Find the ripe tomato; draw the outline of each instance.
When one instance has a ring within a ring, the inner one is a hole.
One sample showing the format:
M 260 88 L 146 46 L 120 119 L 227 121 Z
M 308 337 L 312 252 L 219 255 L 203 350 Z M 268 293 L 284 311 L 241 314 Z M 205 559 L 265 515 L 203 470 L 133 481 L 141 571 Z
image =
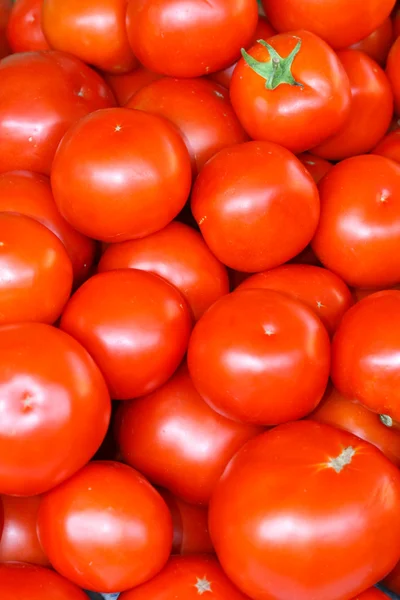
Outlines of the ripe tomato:
M 41 494 L 70 476 L 87 462 L 99 447 L 108 427 L 110 416 L 110 400 L 105 383 L 98 368 L 83 347 L 63 332 L 48 325 L 33 323 L 27 323 L 0 327 L 0 392 L 2 417 L 0 421 L 0 494 L 27 496 Z
M 163 486 L 179 497 L 192 504 L 207 504 L 215 485 L 231 457 L 244 443 L 262 430 L 252 425 L 236 423 L 214 412 L 197 393 L 184 364 L 167 383 L 152 394 L 120 405 L 116 420 L 116 436 L 124 461 L 140 471 L 155 484 Z
M 159 79 L 163 76 L 148 70 L 141 66 L 127 73 L 121 74 L 102 73 L 104 78 L 112 90 L 118 102 L 119 106 L 124 106 L 136 92 L 154 81 Z
M 369 0 L 367 6 L 364 0 L 325 0 L 321 2 L 313 0 L 262 0 L 262 4 L 265 10 L 266 14 L 272 25 L 278 31 L 288 31 L 300 28 L 310 31 L 318 35 L 336 49 L 343 49 L 361 40 L 376 30 L 389 15 L 395 4 L 396 0 Z
M 386 73 L 390 82 L 394 96 L 395 113 L 400 116 L 400 75 L 399 71 L 398 66 L 400 59 L 400 41 L 398 37 L 394 43 L 389 53 L 387 60 Z
M 144 238 L 110 245 L 105 251 L 98 266 L 100 272 L 124 268 L 138 269 L 155 273 L 164 278 L 178 288 L 186 299 L 196 320 L 218 299 L 229 292 L 229 282 L 226 268 L 214 257 L 199 233 L 187 225 L 174 221 L 162 230 Z
M 58 319 L 71 293 L 73 274 L 72 266 L 64 245 L 49 229 L 35 220 L 25 216 L 1 212 L 0 217 L 0 325 L 17 322 L 34 321 L 52 324 Z
M 155 578 L 141 586 L 128 591 L 121 594 L 119 600 L 165 600 L 197 600 L 201 596 L 208 593 L 213 600 L 248 600 L 229 580 L 214 557 L 200 556 L 192 556 L 190 557 L 171 557 L 165 567 Z
M 7 26 L 13 4 L 12 0 L 0 0 L 0 59 L 8 55 L 10 51 L 6 34 Z
M 395 38 L 393 28 L 392 19 L 388 16 L 375 30 L 362 40 L 350 46 L 351 49 L 362 51 L 383 66 L 385 65 L 388 54 Z
M 266 140 L 277 143 L 296 153 L 300 153 L 313 147 L 335 134 L 345 123 L 349 113 L 351 104 L 350 84 L 344 68 L 335 53 L 323 40 L 306 31 L 296 31 L 291 33 L 276 35 L 268 39 L 268 43 L 262 40 L 251 48 L 248 53 L 244 52 L 233 74 L 230 89 L 230 95 L 233 107 L 246 131 L 253 139 Z
M 219 413 L 235 420 L 262 425 L 274 425 L 303 417 L 314 409 L 322 397 L 327 384 L 330 362 L 330 350 L 329 337 L 323 324 L 313 311 L 299 301 L 278 292 L 262 289 L 245 289 L 233 293 L 217 301 L 203 316 L 195 327 L 190 341 L 188 353 L 188 365 L 195 387 L 210 406 Z
M 50 600 L 87 600 L 87 595 L 80 589 L 69 581 L 53 571 L 40 566 L 21 563 L 6 563 L 0 565 L 0 592 L 2 600 L 43 600 L 44 592 Z
M 400 560 L 387 577 L 383 580 L 383 584 L 391 591 L 397 594 L 400 594 Z
M 4 509 L 4 525 L 3 534 L 0 540 L 0 563 L 13 561 L 31 563 L 44 566 L 50 566 L 49 560 L 44 553 L 39 541 L 36 528 L 38 511 L 41 500 L 41 496 L 34 496 L 23 498 L 8 496 L 2 496 L 1 498 Z
M 376 147 L 372 151 L 372 153 L 391 159 L 400 164 L 400 128 L 390 132 L 380 140 Z
M 286 294 L 302 302 L 312 309 L 321 320 L 330 334 L 334 333 L 345 313 L 353 303 L 353 298 L 349 289 L 339 277 L 326 269 L 316 266 L 297 264 L 288 264 L 274 269 L 256 274 L 248 278 L 237 289 L 269 289 Z
M 321 215 L 312 246 L 320 261 L 328 268 L 340 276 L 351 286 L 362 288 L 389 287 L 400 282 L 400 165 L 384 157 L 372 155 L 363 155 L 350 158 L 335 165 L 322 180 L 319 186 L 321 205 Z
M 358 596 L 352 599 L 354 600 L 388 600 L 388 596 L 385 593 L 374 587 L 373 587 L 357 595 Z
M 182 135 L 191 158 L 194 176 L 198 173 L 207 161 L 221 149 L 244 142 L 248 139 L 230 103 L 227 90 L 214 82 L 204 79 L 189 79 L 179 80 L 165 77 L 144 87 L 133 96 L 127 104 L 127 108 L 137 109 L 164 117 L 173 123 Z
M 320 157 L 312 155 L 311 153 L 306 152 L 296 156 L 303 164 L 307 169 L 317 184 L 323 178 L 333 165 L 328 161 Z
M 392 14 L 392 20 L 393 24 L 394 36 L 396 39 L 400 34 L 400 7 L 396 6 Z
M 71 478 L 45 495 L 40 506 L 38 518 L 39 539 L 54 568 L 60 573 L 79 586 L 93 591 L 118 592 L 140 584 L 155 576 L 167 562 L 172 545 L 172 519 L 166 504 L 158 493 L 141 474 L 126 465 L 111 461 L 90 462 Z
M 33 51 L 50 50 L 50 47 L 43 33 L 41 20 L 43 0 L 16 0 L 13 5 L 7 28 L 7 37 L 11 48 L 13 52 L 24 52 Z
M 375 412 L 389 416 L 396 421 L 400 421 L 400 406 L 399 371 L 396 359 L 400 351 L 400 290 L 390 290 L 372 294 L 354 305 L 344 317 L 333 341 L 332 356 L 332 377 L 335 387 L 345 396 L 357 400 Z
M 352 100 L 350 113 L 345 123 L 337 134 L 313 149 L 313 153 L 324 158 L 334 160 L 341 160 L 345 158 L 369 152 L 385 134 L 390 124 L 393 114 L 393 95 L 389 81 L 381 67 L 372 59 L 363 52 L 355 50 L 343 50 L 337 54 L 345 69 L 350 81 Z
M 227 266 L 240 271 L 253 272 L 275 267 L 294 257 L 309 243 L 314 234 L 319 219 L 319 199 L 317 189 L 309 173 L 293 154 L 283 148 L 269 142 L 248 142 L 221 151 L 204 166 L 194 185 L 191 201 L 192 211 L 207 244 L 216 257 Z
M 127 10 L 127 28 L 128 38 L 134 52 L 142 64 L 150 70 L 174 77 L 196 77 L 228 67 L 239 57 L 240 49 L 247 46 L 255 31 L 258 19 L 257 0 L 242 0 L 233 4 L 230 0 L 215 0 L 211 3 L 194 0 L 129 0 Z
M 376 447 L 344 431 L 311 421 L 301 421 L 277 427 L 248 442 L 233 458 L 216 487 L 210 504 L 209 521 L 211 537 L 218 557 L 224 570 L 233 582 L 254 600 L 271 598 L 306 600 L 349 598 L 372 586 L 393 567 L 399 556 L 398 541 L 400 533 L 400 472 Z
M 68 303 L 61 318 L 60 327 L 80 342 L 92 356 L 100 368 L 108 384 L 112 398 L 123 400 L 133 398 L 152 392 L 170 378 L 182 360 L 187 348 L 192 322 L 189 309 L 183 297 L 176 288 L 157 275 L 134 269 L 122 269 L 98 274 L 92 277 L 77 290 Z
M 116 108 L 95 112 L 82 119 L 67 132 L 59 146 L 53 164 L 51 180 L 55 200 L 61 213 L 68 222 L 79 231 L 91 237 L 107 242 L 123 241 L 132 238 L 143 237 L 163 228 L 180 212 L 188 197 L 191 184 L 191 170 L 190 159 L 184 143 L 174 126 L 162 117 L 124 108 Z

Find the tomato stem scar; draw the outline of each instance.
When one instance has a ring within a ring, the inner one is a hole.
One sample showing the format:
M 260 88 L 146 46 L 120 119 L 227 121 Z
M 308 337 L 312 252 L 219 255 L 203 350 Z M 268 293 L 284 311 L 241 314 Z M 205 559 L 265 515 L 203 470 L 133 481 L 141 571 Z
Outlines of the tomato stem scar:
M 340 473 L 346 465 L 350 464 L 355 453 L 355 449 L 350 446 L 345 448 L 338 457 L 331 459 L 328 463 L 328 467 L 334 469 L 336 473 Z
M 266 89 L 273 90 L 282 84 L 288 84 L 294 86 L 303 87 L 303 84 L 295 80 L 291 71 L 294 59 L 300 50 L 302 41 L 299 38 L 295 47 L 287 57 L 281 57 L 274 48 L 264 40 L 261 39 L 256 41 L 268 50 L 271 60 L 264 62 L 259 61 L 250 55 L 242 47 L 241 51 L 243 58 L 253 71 L 265 79 L 265 85 Z
M 381 421 L 384 425 L 388 427 L 392 427 L 393 425 L 393 420 L 389 415 L 381 414 L 380 413 L 379 417 Z

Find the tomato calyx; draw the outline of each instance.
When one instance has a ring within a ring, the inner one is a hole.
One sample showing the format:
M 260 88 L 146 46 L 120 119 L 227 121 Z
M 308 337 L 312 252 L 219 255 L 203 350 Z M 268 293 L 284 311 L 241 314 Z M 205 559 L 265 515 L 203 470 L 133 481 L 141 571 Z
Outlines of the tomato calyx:
M 328 463 L 328 467 L 334 469 L 335 473 L 340 473 L 344 467 L 350 464 L 355 453 L 355 449 L 350 446 L 345 448 L 344 448 L 340 455 L 335 458 L 332 458 Z
M 259 61 L 247 53 L 243 47 L 241 53 L 244 59 L 253 71 L 265 79 L 265 88 L 272 91 L 282 84 L 286 84 L 303 88 L 303 84 L 295 80 L 292 73 L 292 66 L 295 58 L 300 51 L 302 42 L 300 38 L 296 38 L 298 41 L 295 47 L 287 57 L 283 57 L 269 44 L 264 39 L 257 40 L 258 43 L 265 47 L 268 51 L 270 56 L 270 60 L 266 62 Z

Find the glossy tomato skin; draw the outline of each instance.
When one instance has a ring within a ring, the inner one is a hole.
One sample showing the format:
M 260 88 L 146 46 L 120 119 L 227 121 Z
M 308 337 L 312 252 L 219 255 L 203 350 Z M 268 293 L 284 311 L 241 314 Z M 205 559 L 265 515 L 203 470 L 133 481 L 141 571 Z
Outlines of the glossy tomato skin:
M 18 599 L 31 600 L 43 600 L 43 594 L 45 589 L 46 596 L 52 600 L 87 600 L 87 595 L 78 587 L 57 573 L 49 569 L 37 565 L 33 565 L 25 563 L 5 563 L 0 565 L 0 591 L 2 600 L 14 600 Z
M 50 47 L 43 33 L 41 21 L 43 0 L 17 0 L 13 5 L 7 27 L 7 37 L 11 48 L 13 52 L 24 52 L 50 50 Z
M 120 600 L 169 600 L 198 600 L 199 596 L 207 593 L 216 600 L 249 600 L 229 580 L 214 557 L 198 555 L 189 557 L 171 557 L 165 567 L 154 579 L 143 585 L 125 592 L 120 596 Z
M 353 303 L 353 297 L 348 287 L 338 276 L 328 270 L 317 266 L 297 264 L 290 264 L 256 274 L 246 279 L 237 289 L 269 289 L 281 292 L 301 301 L 314 311 L 324 324 L 329 334 L 333 334 L 337 328 L 343 316 Z
M 163 76 L 146 69 L 141 65 L 128 73 L 120 74 L 103 73 L 104 78 L 112 90 L 120 107 L 124 107 L 131 98 L 138 91 L 149 84 L 161 78 Z
M 389 16 L 375 30 L 362 40 L 350 46 L 350 48 L 361 51 L 365 53 L 382 66 L 385 65 L 388 54 L 396 36 L 395 35 L 392 20 Z
M 185 224 L 173 221 L 166 228 L 144 238 L 110 245 L 105 251 L 99 263 L 99 272 L 125 268 L 138 269 L 154 273 L 164 278 L 178 288 L 187 301 L 196 321 L 218 299 L 229 292 L 229 282 L 226 268 L 216 259 L 207 246 L 199 233 Z
M 400 41 L 398 36 L 390 51 L 387 59 L 386 72 L 392 88 L 394 96 L 394 100 L 395 112 L 399 117 L 400 113 L 400 76 L 398 68 L 400 57 Z
M 319 198 L 317 189 L 309 173 L 296 157 L 284 148 L 268 142 L 248 142 L 221 151 L 206 164 L 195 182 L 191 198 L 192 211 L 207 245 L 220 261 L 233 269 L 244 272 L 257 272 L 283 264 L 304 249 L 314 235 L 319 216 Z
M 387 600 L 388 596 L 383 592 L 378 589 L 378 588 L 373 587 L 357 595 L 358 596 L 352 600 Z
M 99 370 L 84 348 L 68 335 L 48 325 L 33 323 L 0 326 L 0 389 L 5 417 L 0 420 L 0 451 L 2 458 L 0 469 L 0 494 L 30 496 L 40 494 L 55 486 L 81 468 L 94 454 L 102 442 L 108 427 L 110 416 L 110 400 L 106 385 Z
M 206 162 L 220 150 L 227 147 L 247 141 L 248 138 L 230 104 L 228 92 L 218 84 L 204 79 L 189 79 L 179 80 L 165 77 L 148 85 L 140 90 L 131 98 L 125 107 L 141 110 L 164 117 L 173 123 L 180 132 L 185 142 L 192 161 L 193 174 L 197 175 Z
M 64 245 L 49 229 L 37 221 L 22 215 L 2 212 L 0 216 L 0 269 L 2 273 L 0 280 L 0 326 L 9 323 L 34 321 L 51 324 L 58 319 L 71 293 L 73 277 L 72 265 Z
M 389 81 L 381 67 L 371 58 L 363 52 L 356 50 L 346 50 L 336 53 L 343 65 L 349 78 L 352 96 L 351 111 L 345 123 L 337 134 L 313 149 L 313 153 L 324 158 L 337 161 L 353 156 L 366 153 L 372 150 L 388 129 L 393 115 L 393 95 Z
M 361 288 L 379 288 L 390 287 L 399 282 L 400 256 L 398 252 L 400 243 L 400 166 L 391 160 L 384 157 L 372 155 L 362 155 L 347 159 L 335 165 L 321 181 L 319 187 L 321 206 L 321 214 L 317 230 L 311 246 L 324 266 L 336 273 L 350 286 Z
M 0 91 L 0 172 L 19 170 L 28 170 L 49 175 L 56 149 L 63 135 L 72 124 L 85 115 L 98 109 L 110 107 L 116 103 L 111 91 L 99 75 L 75 57 L 58 51 L 19 53 L 3 59 L 0 63 L 0 76 L 2 83 Z M 36 98 L 34 104 L 31 98 Z
M 322 178 L 323 178 L 333 165 L 329 161 L 317 156 L 307 152 L 304 152 L 297 156 L 297 157 L 307 169 L 310 173 L 314 180 L 317 185 Z
M 12 8 L 13 4 L 12 0 L 0 0 L 0 59 L 6 56 L 10 53 L 10 50 L 6 34 L 7 26 Z
M 127 31 L 129 41 L 135 54 L 143 65 L 149 69 L 172 77 L 187 78 L 196 77 L 225 68 L 231 64 L 239 57 L 241 47 L 247 47 L 257 26 L 258 12 L 256 0 L 241 0 L 233 4 L 228 0 L 217 0 L 211 4 L 194 0 L 129 0 L 127 10 Z
M 39 509 L 38 524 L 39 537 L 43 547 L 55 569 L 80 587 L 94 591 L 117 592 L 139 585 L 155 576 L 164 566 L 170 554 L 172 539 L 172 520 L 166 504 L 158 493 L 141 474 L 126 465 L 111 461 L 95 461 L 87 465 L 66 482 L 46 494 Z
M 244 128 L 252 139 L 274 142 L 283 146 L 295 153 L 303 152 L 317 145 L 336 133 L 344 124 L 350 111 L 351 102 L 350 85 L 346 72 L 333 50 L 321 39 L 307 31 L 298 30 L 274 36 L 268 39 L 268 43 L 284 58 L 288 57 L 297 44 L 301 43 L 300 49 L 293 61 L 291 72 L 294 78 L 300 85 L 283 84 L 273 89 L 266 89 L 266 79 L 254 71 L 247 63 L 244 58 L 240 59 L 233 74 L 230 89 L 231 102 Z M 250 56 L 262 63 L 269 62 L 271 57 L 268 49 L 258 43 L 249 49 Z
M 123 400 L 134 398 L 153 391 L 171 377 L 183 358 L 187 348 L 192 325 L 192 321 L 189 309 L 183 297 L 176 288 L 157 275 L 134 269 L 122 269 L 97 274 L 84 283 L 75 293 L 65 308 L 61 320 L 60 327 L 80 342 L 92 356 L 100 368 L 108 384 L 112 398 Z
M 200 394 L 214 410 L 234 420 L 263 425 L 274 425 L 301 418 L 313 410 L 321 399 L 327 384 L 330 362 L 330 347 L 328 334 L 322 323 L 312 310 L 297 300 L 275 291 L 262 289 L 247 289 L 234 292 L 216 302 L 195 326 L 189 345 L 188 356 L 188 366 L 194 384 Z
M 397 129 L 388 133 L 383 137 L 372 151 L 372 153 L 391 159 L 400 164 L 400 129 Z
M 398 555 L 398 538 L 400 527 L 400 472 L 376 447 L 344 431 L 310 421 L 301 421 L 277 427 L 248 442 L 232 459 L 215 489 L 210 506 L 209 521 L 211 537 L 223 569 L 234 583 L 254 600 L 276 599 L 285 600 L 334 600 L 352 597 L 365 590 L 385 575 L 396 562 Z M 344 530 L 346 541 L 343 545 Z
M 383 581 L 384 585 L 391 591 L 397 594 L 400 594 L 400 560 L 389 574 Z
M 114 242 L 146 236 L 166 226 L 182 209 L 188 197 L 191 184 L 191 168 L 189 155 L 182 139 L 174 127 L 164 118 L 137 110 L 116 108 L 92 113 L 72 127 L 64 137 L 57 151 L 52 168 L 51 180 L 55 201 L 61 213 L 70 224 L 83 234 L 107 242 Z

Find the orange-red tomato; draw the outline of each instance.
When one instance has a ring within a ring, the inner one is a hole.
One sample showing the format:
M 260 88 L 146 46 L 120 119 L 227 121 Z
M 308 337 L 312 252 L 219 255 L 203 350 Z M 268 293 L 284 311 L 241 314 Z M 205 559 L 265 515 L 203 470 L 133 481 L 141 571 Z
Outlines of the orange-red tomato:
M 43 0 L 15 0 L 8 23 L 7 30 L 7 37 L 11 48 L 13 52 L 24 52 L 33 51 L 50 50 L 50 47 L 43 33 L 41 21 Z
M 103 73 L 104 78 L 114 93 L 119 105 L 122 107 L 129 101 L 132 96 L 142 88 L 162 77 L 162 75 L 150 71 L 142 66 L 141 66 L 128 73 L 118 74 Z
M 387 60 L 386 73 L 390 82 L 394 96 L 395 113 L 400 116 L 400 74 L 398 66 L 400 59 L 400 38 L 398 37 L 394 43 L 389 53 Z
M 372 153 L 391 159 L 400 164 L 400 128 L 390 132 L 380 140 L 380 141 L 372 151 Z
M 43 600 L 44 589 L 48 597 L 54 600 L 87 600 L 87 595 L 80 589 L 69 581 L 53 571 L 40 566 L 21 563 L 6 563 L 0 565 L 0 592 L 2 600 L 16 600 L 17 598 L 22 600 Z
M 400 34 L 400 7 L 396 6 L 392 14 L 392 20 L 393 24 L 394 36 L 396 39 Z
M 391 591 L 397 594 L 400 594 L 400 560 L 392 571 L 387 576 L 383 581 L 384 585 Z
M 310 173 L 317 184 L 323 178 L 333 165 L 329 161 L 317 156 L 307 152 L 304 152 L 296 157 L 300 160 Z
M 352 599 L 353 600 L 387 600 L 388 596 L 377 588 L 373 587 L 357 595 L 358 596 Z
M 13 4 L 12 0 L 0 0 L 0 59 L 8 55 L 10 50 L 8 42 L 6 35 L 7 26 Z
M 366 37 L 350 46 L 351 49 L 363 51 L 382 66 L 384 66 L 389 52 L 395 38 L 392 20 L 389 16 L 371 33 Z

